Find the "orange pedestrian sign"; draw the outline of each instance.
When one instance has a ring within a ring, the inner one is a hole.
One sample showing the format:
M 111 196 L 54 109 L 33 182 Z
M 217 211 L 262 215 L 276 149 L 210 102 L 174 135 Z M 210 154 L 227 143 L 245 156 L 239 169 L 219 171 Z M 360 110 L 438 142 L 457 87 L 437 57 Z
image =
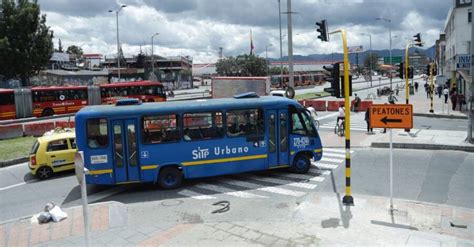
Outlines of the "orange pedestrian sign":
M 413 128 L 413 106 L 409 104 L 374 104 L 369 107 L 370 128 L 388 128 L 409 129 Z

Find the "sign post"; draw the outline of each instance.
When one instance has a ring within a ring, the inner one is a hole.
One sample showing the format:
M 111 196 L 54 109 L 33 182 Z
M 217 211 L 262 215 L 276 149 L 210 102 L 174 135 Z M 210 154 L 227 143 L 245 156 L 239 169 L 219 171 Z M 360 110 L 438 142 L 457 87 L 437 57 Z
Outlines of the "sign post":
M 76 176 L 81 188 L 81 194 L 83 206 L 84 229 L 85 234 L 86 246 L 90 246 L 90 233 L 89 224 L 87 194 L 86 181 L 85 176 L 88 171 L 84 166 L 83 151 L 80 151 L 76 152 L 74 161 L 75 169 Z
M 389 141 L 390 157 L 390 211 L 394 211 L 393 204 L 393 153 L 392 130 L 393 128 L 402 129 L 411 129 L 413 126 L 413 106 L 408 104 L 401 104 L 397 105 L 393 104 L 375 104 L 370 106 L 369 110 L 370 126 L 372 128 L 389 128 L 389 133 L 390 137 Z

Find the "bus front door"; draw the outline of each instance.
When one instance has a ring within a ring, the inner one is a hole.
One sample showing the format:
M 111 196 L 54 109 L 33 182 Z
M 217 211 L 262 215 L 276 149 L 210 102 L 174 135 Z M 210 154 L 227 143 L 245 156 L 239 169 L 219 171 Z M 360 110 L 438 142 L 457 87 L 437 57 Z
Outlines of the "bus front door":
M 269 168 L 289 165 L 288 144 L 288 110 L 268 110 L 266 114 L 268 126 L 269 133 L 268 134 L 268 166 Z
M 137 154 L 138 153 L 137 146 L 137 137 L 136 133 L 137 127 L 135 120 L 115 120 L 111 122 L 113 127 L 113 143 L 114 161 L 114 165 L 115 183 L 120 183 L 129 182 L 140 181 L 140 173 Z

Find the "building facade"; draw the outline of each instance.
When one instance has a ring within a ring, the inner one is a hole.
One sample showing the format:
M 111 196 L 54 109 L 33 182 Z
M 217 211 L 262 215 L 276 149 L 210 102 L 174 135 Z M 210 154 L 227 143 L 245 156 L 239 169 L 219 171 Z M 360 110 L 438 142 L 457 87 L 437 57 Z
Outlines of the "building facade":
M 471 39 L 472 21 L 472 5 L 471 0 L 452 0 L 453 5 L 448 14 L 444 27 L 445 40 L 443 48 L 442 36 L 440 39 L 440 53 L 438 64 L 443 66 L 442 72 L 446 74 L 447 78 L 451 78 L 451 89 L 467 99 L 470 96 L 465 94 L 470 92 L 472 77 L 470 74 L 470 53 L 472 43 Z

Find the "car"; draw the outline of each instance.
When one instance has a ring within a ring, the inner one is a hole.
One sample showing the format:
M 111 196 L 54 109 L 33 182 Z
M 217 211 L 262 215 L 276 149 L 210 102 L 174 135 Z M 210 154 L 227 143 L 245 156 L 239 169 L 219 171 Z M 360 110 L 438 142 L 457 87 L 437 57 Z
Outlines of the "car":
M 32 174 L 42 180 L 49 178 L 55 173 L 74 169 L 74 159 L 77 149 L 75 139 L 75 133 L 74 129 L 58 129 L 46 133 L 43 136 L 38 138 L 33 145 L 30 153 L 28 166 Z

